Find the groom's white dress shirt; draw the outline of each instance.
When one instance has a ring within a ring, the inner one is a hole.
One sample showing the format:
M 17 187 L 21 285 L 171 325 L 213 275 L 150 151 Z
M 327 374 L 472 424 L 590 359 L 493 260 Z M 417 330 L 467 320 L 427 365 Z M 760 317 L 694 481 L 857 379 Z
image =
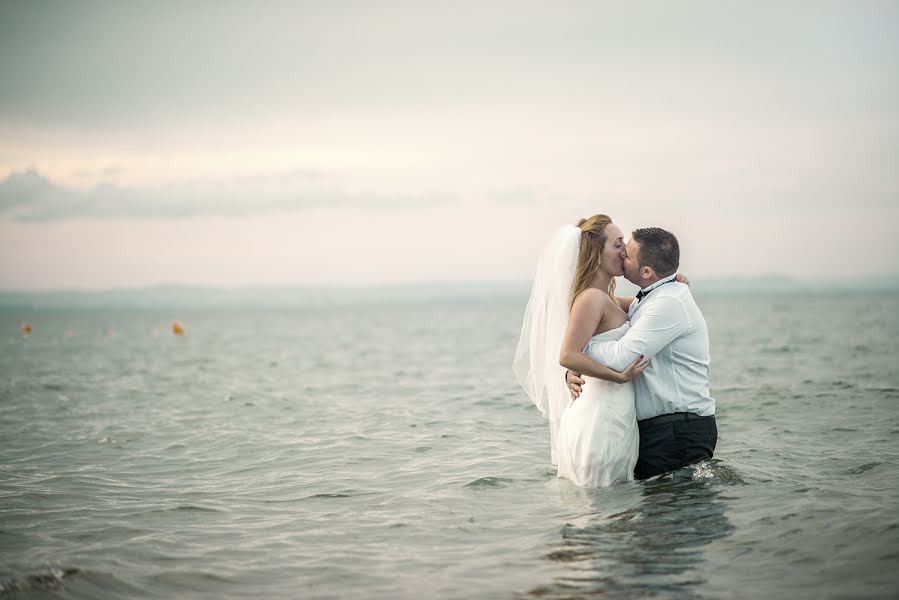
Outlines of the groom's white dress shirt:
M 708 375 L 710 362 L 708 332 L 705 321 L 693 298 L 688 285 L 675 281 L 673 275 L 643 289 L 646 294 L 640 301 L 634 300 L 628 311 L 631 326 L 625 335 L 617 341 L 597 342 L 591 345 L 591 353 L 596 355 L 602 363 L 620 372 L 642 353 L 651 363 L 641 376 L 634 378 L 637 420 L 641 420 L 673 412 L 691 412 L 703 416 L 714 415 L 716 401 L 710 396 Z

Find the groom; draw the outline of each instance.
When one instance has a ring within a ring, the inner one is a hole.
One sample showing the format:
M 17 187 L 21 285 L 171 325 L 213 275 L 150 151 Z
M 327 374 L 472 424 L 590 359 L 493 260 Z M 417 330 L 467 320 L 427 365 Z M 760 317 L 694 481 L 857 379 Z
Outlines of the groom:
M 646 479 L 712 457 L 716 444 L 715 400 L 709 394 L 708 372 L 710 363 L 708 333 L 705 321 L 693 298 L 688 285 L 675 281 L 679 260 L 679 245 L 675 235 L 658 228 L 636 229 L 622 252 L 624 277 L 641 288 L 628 310 L 631 327 L 618 341 L 595 342 L 591 350 L 605 365 L 622 372 L 639 354 L 652 361 L 642 375 L 634 379 L 636 410 L 640 437 L 639 456 L 635 469 L 635 479 Z M 579 396 L 584 381 L 578 373 L 569 372 L 566 376 L 573 400 Z

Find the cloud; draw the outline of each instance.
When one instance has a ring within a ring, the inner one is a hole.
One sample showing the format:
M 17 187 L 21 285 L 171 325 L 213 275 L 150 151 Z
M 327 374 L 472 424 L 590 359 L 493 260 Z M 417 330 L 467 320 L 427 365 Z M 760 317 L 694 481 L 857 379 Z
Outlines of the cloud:
M 12 173 L 0 183 L 0 212 L 19 222 L 43 222 L 74 218 L 183 218 L 201 216 L 230 216 L 234 217 L 273 212 L 289 212 L 315 208 L 340 208 L 372 209 L 411 208 L 443 204 L 451 201 L 451 196 L 439 193 L 406 193 L 364 188 L 364 183 L 344 177 L 311 171 L 297 171 L 275 175 L 242 177 L 237 179 L 181 183 L 141 187 L 124 187 L 110 183 L 100 183 L 84 190 L 57 185 L 35 169 L 31 168 L 24 171 Z

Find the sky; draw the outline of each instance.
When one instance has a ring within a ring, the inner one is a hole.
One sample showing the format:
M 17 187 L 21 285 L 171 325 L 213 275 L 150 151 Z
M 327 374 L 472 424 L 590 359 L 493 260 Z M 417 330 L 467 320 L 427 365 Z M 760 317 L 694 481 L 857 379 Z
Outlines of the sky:
M 597 213 L 609 214 L 623 229 L 660 225 L 678 235 L 682 250 L 681 270 L 693 280 L 778 273 L 801 279 L 875 277 L 899 273 L 899 3 L 885 1 L 635 2 L 167 2 L 0 2 L 0 290 L 100 289 L 165 284 L 232 286 L 275 285 L 359 285 L 428 282 L 526 281 L 531 278 L 538 253 L 555 227 Z

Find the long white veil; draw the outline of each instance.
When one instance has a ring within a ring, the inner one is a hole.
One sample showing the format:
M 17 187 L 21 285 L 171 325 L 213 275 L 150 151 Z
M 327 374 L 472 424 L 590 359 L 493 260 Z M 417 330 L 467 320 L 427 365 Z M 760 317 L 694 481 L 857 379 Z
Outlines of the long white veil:
M 557 433 L 562 413 L 571 401 L 565 378 L 565 369 L 559 365 L 559 354 L 569 318 L 569 296 L 576 269 L 581 235 L 581 229 L 572 225 L 566 225 L 557 229 L 540 254 L 531 295 L 526 309 L 520 338 L 512 368 L 518 380 L 538 409 L 549 419 L 551 438 L 551 459 L 553 464 L 557 464 Z

